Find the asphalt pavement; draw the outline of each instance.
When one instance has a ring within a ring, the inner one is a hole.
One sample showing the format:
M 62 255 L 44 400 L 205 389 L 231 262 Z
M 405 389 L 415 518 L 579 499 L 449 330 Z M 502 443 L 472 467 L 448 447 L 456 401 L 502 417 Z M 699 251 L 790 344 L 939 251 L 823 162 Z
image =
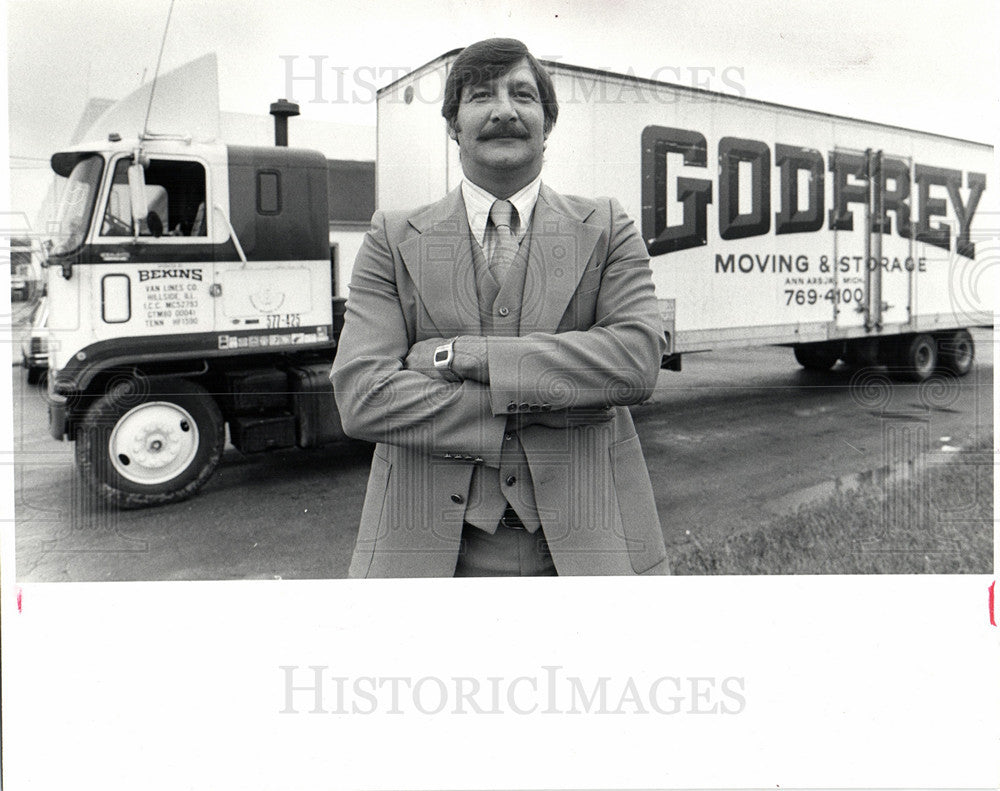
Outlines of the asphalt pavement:
M 855 371 L 841 366 L 822 374 L 799 369 L 789 348 L 764 347 L 685 355 L 682 372 L 662 371 L 652 400 L 632 409 L 651 475 L 667 546 L 673 548 L 730 535 L 828 495 L 832 490 L 890 479 L 894 473 L 951 458 L 992 436 L 994 344 L 990 330 L 974 330 L 978 359 L 972 373 L 960 380 L 940 378 L 919 385 L 894 381 L 881 369 Z M 14 368 L 16 575 L 20 581 L 99 580 L 189 580 L 341 578 L 346 574 L 367 480 L 370 448 L 347 445 L 246 456 L 229 446 L 214 476 L 196 497 L 180 503 L 135 511 L 120 511 L 99 505 L 81 486 L 73 468 L 73 446 L 48 436 L 44 389 L 26 384 L 23 370 Z

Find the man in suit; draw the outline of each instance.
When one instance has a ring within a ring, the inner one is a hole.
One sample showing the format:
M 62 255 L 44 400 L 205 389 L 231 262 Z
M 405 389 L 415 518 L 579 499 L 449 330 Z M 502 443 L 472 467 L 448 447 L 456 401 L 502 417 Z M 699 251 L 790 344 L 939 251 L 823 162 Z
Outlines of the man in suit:
M 627 405 L 645 401 L 653 391 L 665 345 L 644 242 L 616 200 L 562 196 L 540 183 L 543 151 L 559 111 L 551 78 L 519 40 L 491 39 L 468 46 L 456 59 L 447 79 L 442 110 L 450 137 L 458 144 L 464 182 L 439 202 L 410 212 L 376 213 L 354 267 L 343 331 L 331 376 L 346 433 L 377 443 L 350 572 L 353 577 L 667 574 L 666 553 L 649 477 Z

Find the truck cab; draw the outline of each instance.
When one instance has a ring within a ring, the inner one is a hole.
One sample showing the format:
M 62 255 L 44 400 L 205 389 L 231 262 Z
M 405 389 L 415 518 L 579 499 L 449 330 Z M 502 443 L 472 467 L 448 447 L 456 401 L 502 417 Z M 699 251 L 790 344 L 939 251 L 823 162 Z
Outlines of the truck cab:
M 320 152 L 296 149 L 195 143 L 186 138 L 165 136 L 123 141 L 114 135 L 99 145 L 79 145 L 51 156 L 53 172 L 66 179 L 50 238 L 43 243 L 48 297 L 50 433 L 56 438 L 75 440 L 78 466 L 103 498 L 123 507 L 167 502 L 192 494 L 210 475 L 222 452 L 227 422 L 236 447 L 312 445 L 337 434 L 339 425 L 327 376 L 335 350 L 334 314 L 344 302 L 334 298 L 328 201 L 328 162 Z M 298 385 L 320 394 L 327 419 L 300 431 L 302 420 L 289 399 Z M 271 396 L 248 400 L 237 392 L 249 381 L 269 383 Z M 255 433 L 247 429 L 251 417 L 266 426 Z
M 188 143 L 173 141 L 118 143 L 103 149 L 81 147 L 52 156 L 53 171 L 67 179 L 52 239 L 45 243 L 52 317 L 50 328 L 57 342 L 51 359 L 57 380 L 78 386 L 99 368 L 137 346 L 147 347 L 147 355 L 193 356 L 233 346 L 249 348 L 249 336 L 288 335 L 320 345 L 331 344 L 332 315 L 325 158 L 317 152 Z M 137 193 L 144 204 L 142 213 L 132 212 Z

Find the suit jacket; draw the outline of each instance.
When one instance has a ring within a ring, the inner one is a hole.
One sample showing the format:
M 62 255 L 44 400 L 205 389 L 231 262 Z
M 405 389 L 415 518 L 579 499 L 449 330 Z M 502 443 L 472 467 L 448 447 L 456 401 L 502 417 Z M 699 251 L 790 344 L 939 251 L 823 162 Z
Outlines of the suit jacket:
M 478 463 L 497 466 L 510 415 L 611 406 L 611 420 L 560 429 L 531 424 L 518 432 L 530 470 L 542 527 L 559 575 L 666 573 L 666 552 L 648 473 L 627 404 L 644 402 L 654 388 L 665 343 L 645 246 L 634 224 L 614 199 L 588 199 L 561 195 L 542 185 L 533 215 L 518 337 L 489 340 L 489 386 L 470 380 L 453 384 L 403 367 L 410 347 L 420 340 L 481 334 L 469 225 L 460 187 L 438 202 L 412 212 L 376 212 L 354 266 L 345 320 L 331 377 L 346 434 L 376 443 L 350 577 L 452 576 L 455 569 L 473 469 Z

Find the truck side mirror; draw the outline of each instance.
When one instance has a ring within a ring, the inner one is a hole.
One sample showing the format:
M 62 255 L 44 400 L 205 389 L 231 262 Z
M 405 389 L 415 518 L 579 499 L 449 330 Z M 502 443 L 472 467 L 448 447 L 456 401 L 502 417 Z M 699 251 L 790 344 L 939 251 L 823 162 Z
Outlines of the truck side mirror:
M 132 214 L 133 235 L 139 237 L 139 223 L 146 218 L 149 212 L 147 200 L 143 166 L 139 162 L 137 156 L 128 168 L 128 182 Z

